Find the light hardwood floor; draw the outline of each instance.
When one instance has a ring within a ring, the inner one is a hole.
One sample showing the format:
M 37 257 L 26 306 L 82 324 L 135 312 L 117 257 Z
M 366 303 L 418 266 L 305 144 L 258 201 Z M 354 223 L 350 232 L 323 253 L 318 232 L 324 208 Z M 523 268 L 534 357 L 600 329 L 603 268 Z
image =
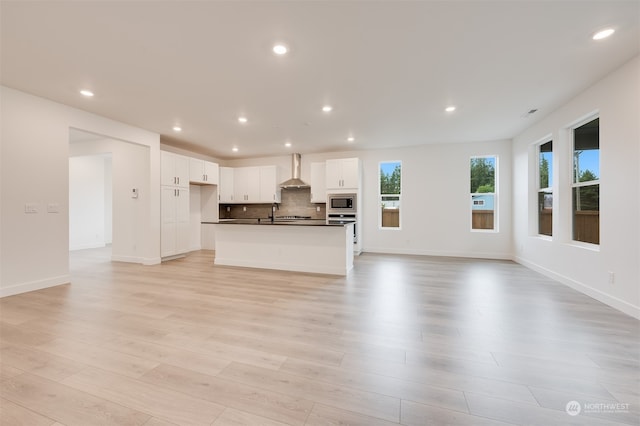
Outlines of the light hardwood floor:
M 640 421 L 640 322 L 512 262 L 429 257 L 362 254 L 349 277 L 342 277 L 213 266 L 213 251 L 197 251 L 184 258 L 149 267 L 108 261 L 106 250 L 88 250 L 71 254 L 72 284 L 0 299 L 0 421 L 2 425 L 158 425 L 521 425 L 638 425 Z M 565 412 L 569 401 L 577 401 L 583 411 L 574 417 Z

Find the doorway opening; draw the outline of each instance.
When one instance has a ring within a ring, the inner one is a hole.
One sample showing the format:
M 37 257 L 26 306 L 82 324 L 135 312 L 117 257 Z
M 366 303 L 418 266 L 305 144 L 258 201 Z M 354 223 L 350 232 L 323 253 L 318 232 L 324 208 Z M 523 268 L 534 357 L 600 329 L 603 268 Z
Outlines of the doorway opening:
M 100 249 L 100 256 L 106 256 L 111 257 L 111 247 L 113 239 L 113 160 L 111 152 L 87 155 L 74 155 L 75 145 L 101 139 L 98 136 L 72 129 L 70 133 L 69 182 L 69 251 Z

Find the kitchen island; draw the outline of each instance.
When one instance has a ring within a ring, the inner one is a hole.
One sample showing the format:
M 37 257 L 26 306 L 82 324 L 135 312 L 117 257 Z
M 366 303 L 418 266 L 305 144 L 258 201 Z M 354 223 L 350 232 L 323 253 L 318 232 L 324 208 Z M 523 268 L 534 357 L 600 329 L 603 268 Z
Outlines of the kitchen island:
M 325 220 L 271 221 L 267 219 L 238 219 L 234 220 L 221 221 L 215 225 L 215 264 L 222 265 L 341 275 L 346 275 L 353 267 L 353 223 L 337 225 L 327 225 Z

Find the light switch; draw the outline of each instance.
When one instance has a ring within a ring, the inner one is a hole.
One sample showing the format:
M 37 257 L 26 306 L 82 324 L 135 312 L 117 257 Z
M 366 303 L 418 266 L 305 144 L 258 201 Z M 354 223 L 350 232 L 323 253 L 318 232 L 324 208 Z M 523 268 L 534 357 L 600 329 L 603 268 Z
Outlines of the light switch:
M 25 206 L 25 213 L 31 214 L 38 213 L 38 204 L 36 203 L 26 203 Z
M 47 212 L 50 213 L 59 213 L 59 204 L 57 203 L 49 203 L 47 206 Z

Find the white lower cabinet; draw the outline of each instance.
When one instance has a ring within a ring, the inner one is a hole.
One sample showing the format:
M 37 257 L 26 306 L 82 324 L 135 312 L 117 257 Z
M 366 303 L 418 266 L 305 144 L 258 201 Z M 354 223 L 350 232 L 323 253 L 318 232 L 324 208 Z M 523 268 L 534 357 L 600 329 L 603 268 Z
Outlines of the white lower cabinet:
M 190 208 L 189 189 L 170 186 L 162 186 L 161 195 L 161 257 L 167 257 L 185 253 L 189 251 L 190 237 Z

